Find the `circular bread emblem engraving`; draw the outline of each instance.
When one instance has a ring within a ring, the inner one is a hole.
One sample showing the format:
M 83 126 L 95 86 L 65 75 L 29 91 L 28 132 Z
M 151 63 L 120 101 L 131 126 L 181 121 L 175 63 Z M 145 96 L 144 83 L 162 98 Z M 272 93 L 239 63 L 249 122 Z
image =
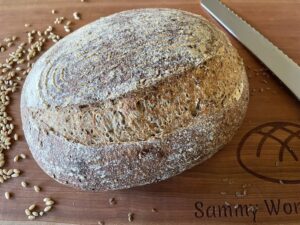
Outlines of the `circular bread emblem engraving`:
M 241 140 L 238 146 L 237 153 L 237 158 L 240 165 L 249 173 L 259 178 L 271 182 L 289 184 L 300 184 L 300 157 L 298 156 L 300 152 L 300 125 L 288 122 L 272 122 L 270 123 L 263 124 L 249 131 Z

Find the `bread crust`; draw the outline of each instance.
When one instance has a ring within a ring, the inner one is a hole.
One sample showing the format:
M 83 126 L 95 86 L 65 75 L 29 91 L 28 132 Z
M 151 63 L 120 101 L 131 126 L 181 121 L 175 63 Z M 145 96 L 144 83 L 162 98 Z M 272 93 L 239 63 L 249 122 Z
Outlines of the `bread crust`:
M 121 189 L 155 182 L 169 178 L 206 160 L 231 140 L 242 121 L 246 112 L 249 97 L 247 77 L 243 63 L 237 52 L 224 34 L 199 15 L 173 9 L 140 9 L 121 12 L 96 21 L 78 30 L 53 46 L 36 62 L 23 87 L 21 101 L 21 111 L 23 127 L 26 139 L 33 156 L 42 169 L 57 181 L 80 189 L 93 191 Z

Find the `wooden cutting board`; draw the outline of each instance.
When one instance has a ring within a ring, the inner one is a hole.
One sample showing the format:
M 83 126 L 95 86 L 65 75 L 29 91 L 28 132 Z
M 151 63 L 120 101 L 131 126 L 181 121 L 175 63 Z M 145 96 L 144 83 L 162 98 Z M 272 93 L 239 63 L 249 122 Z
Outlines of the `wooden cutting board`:
M 134 220 L 131 224 L 170 224 L 174 225 L 197 224 L 274 224 L 300 224 L 300 103 L 259 61 L 231 36 L 229 37 L 243 58 L 247 67 L 250 84 L 251 96 L 248 111 L 243 124 L 231 142 L 208 161 L 168 180 L 155 184 L 120 191 L 97 193 L 82 192 L 60 185 L 44 174 L 32 158 L 22 134 L 19 108 L 20 90 L 13 95 L 9 112 L 14 118 L 17 132 L 21 137 L 6 154 L 8 168 L 14 167 L 23 171 L 22 176 L 0 185 L 0 225 L 13 224 L 17 225 L 28 224 L 95 224 L 103 220 L 108 225 L 129 224 L 127 217 L 128 212 L 134 213 Z M 144 7 L 165 7 L 176 8 L 200 14 L 217 24 L 199 5 L 198 0 L 98 0 L 87 0 L 83 3 L 78 0 L 0 0 L 0 40 L 15 34 L 25 41 L 27 29 L 43 29 L 52 23 L 55 17 L 51 12 L 52 8 L 58 11 L 57 15 L 72 18 L 72 12 L 79 11 L 83 18 L 72 27 L 77 28 L 98 18 L 119 11 Z M 294 0 L 224 0 L 225 3 L 260 31 L 299 64 L 300 60 L 300 1 Z M 27 220 L 23 210 L 33 203 L 41 205 L 43 196 L 51 196 L 57 203 L 53 211 L 33 222 Z M 30 158 L 18 163 L 13 163 L 13 156 L 24 151 Z M 10 201 L 4 198 L 4 191 L 13 192 L 13 197 Z M 40 193 L 33 192 L 32 187 L 35 183 L 43 189 Z M 22 180 L 29 181 L 30 187 L 23 189 L 20 184 Z M 108 202 L 108 198 L 116 198 L 117 204 L 112 206 Z M 7 56 L 6 52 L 0 54 L 1 63 Z M 32 28 L 25 28 L 24 23 L 32 24 Z M 158 212 L 152 212 L 152 208 L 156 208 Z

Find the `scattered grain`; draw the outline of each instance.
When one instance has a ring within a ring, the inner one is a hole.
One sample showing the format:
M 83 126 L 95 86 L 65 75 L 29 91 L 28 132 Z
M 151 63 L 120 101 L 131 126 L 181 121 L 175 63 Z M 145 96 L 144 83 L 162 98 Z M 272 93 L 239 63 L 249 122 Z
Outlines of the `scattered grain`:
M 6 174 L 7 175 L 9 176 L 13 174 L 13 170 L 11 169 L 9 169 Z
M 105 222 L 103 221 L 98 221 L 98 225 L 105 225 Z
M 26 188 L 28 184 L 24 181 L 22 181 L 21 184 L 22 187 L 25 188 Z
M 64 28 L 65 32 L 70 33 L 71 31 L 69 27 L 70 26 L 64 26 Z
M 16 155 L 13 159 L 14 162 L 18 162 L 19 158 L 19 155 Z
M 18 135 L 16 134 L 14 134 L 14 140 L 17 141 L 18 139 Z
M 54 202 L 55 201 L 49 200 L 44 203 L 46 204 L 44 205 L 49 206 L 54 204 Z
M 42 200 L 45 202 L 50 201 L 52 200 L 48 197 L 47 197 Z
M 30 220 L 34 220 L 35 218 L 35 216 L 31 215 L 29 215 L 28 218 Z
M 15 44 L 17 49 L 11 52 L 10 52 L 8 57 L 4 61 L 4 63 L 0 62 L 0 74 L 3 73 L 0 77 L 0 139 L 2 140 L 0 143 L 0 167 L 5 166 L 5 158 L 2 151 L 10 149 L 13 140 L 18 141 L 19 139 L 18 135 L 14 131 L 14 125 L 10 122 L 14 120 L 5 112 L 10 102 L 9 94 L 15 92 L 18 87 L 19 81 L 23 79 L 22 74 L 26 75 L 30 72 L 32 65 L 30 61 L 35 58 L 43 49 L 44 44 L 49 40 L 55 42 L 59 41 L 61 37 L 55 33 L 54 28 L 55 27 L 49 26 L 45 31 L 35 30 L 27 31 L 27 40 L 30 45 L 24 42 L 16 45 L 17 35 L 10 38 L 5 38 L 4 42 L 5 42 L 4 46 L 0 44 L 0 52 L 5 52 L 7 48 L 11 47 Z M 52 205 L 56 203 L 49 198 L 45 202 L 46 207 L 40 212 L 30 212 L 36 207 L 34 204 L 24 211 L 30 220 L 34 220 L 36 216 L 41 216 L 52 209 Z M 12 177 L 18 177 L 21 172 L 17 169 L 0 169 L 0 184 Z M 26 154 L 21 154 L 14 157 L 14 162 L 26 158 Z M 67 21 L 65 24 L 65 28 L 66 32 L 71 32 L 70 26 L 72 21 Z M 60 24 L 64 21 L 65 17 L 57 17 L 54 24 Z M 81 16 L 78 12 L 73 14 L 75 19 L 79 20 Z M 5 192 L 5 199 L 10 199 L 10 192 Z M 20 185 L 25 188 L 28 184 L 23 180 Z M 40 187 L 34 185 L 34 190 L 39 193 Z M 26 28 L 31 27 L 30 23 L 23 24 Z M 55 9 L 51 10 L 52 15 L 53 14 L 57 13 Z M 27 62 L 27 68 L 25 67 Z
M 72 21 L 67 21 L 65 24 L 65 26 L 70 26 L 72 23 Z
M 54 22 L 54 24 L 61 24 L 63 22 L 64 18 L 65 17 L 57 17 Z
M 11 39 L 9 38 L 4 38 L 3 41 L 6 42 L 11 42 Z
M 29 209 L 25 209 L 25 213 L 27 216 L 31 215 L 31 211 Z
M 41 188 L 39 186 L 35 185 L 34 184 L 34 188 L 33 186 L 35 192 L 40 192 Z
M 134 220 L 134 214 L 130 212 L 128 214 L 128 221 L 131 222 Z
M 0 168 L 4 166 L 5 162 L 4 160 L 0 160 Z
M 33 205 L 30 205 L 28 209 L 31 211 L 37 206 L 35 204 L 31 204 Z
M 32 211 L 32 215 L 36 217 L 39 216 L 38 212 L 34 211 L 33 213 Z
M 74 19 L 76 20 L 80 20 L 81 18 L 80 14 L 78 12 L 74 12 L 73 15 Z
M 111 205 L 115 205 L 117 203 L 115 199 L 116 198 L 110 198 L 109 201 L 110 206 Z
M 150 211 L 154 212 L 158 212 L 159 211 L 155 208 L 151 208 L 153 209 Z
M 239 206 L 239 204 L 235 204 L 237 205 L 234 205 L 234 209 L 237 209 Z
M 44 212 L 49 212 L 52 208 L 52 206 L 47 206 L 44 208 Z
M 13 173 L 16 174 L 20 174 L 22 172 L 18 169 L 12 169 Z
M 8 201 L 10 199 L 11 195 L 9 192 L 5 192 L 5 197 Z
M 284 181 L 283 180 L 279 180 L 280 185 L 281 184 L 284 184 Z

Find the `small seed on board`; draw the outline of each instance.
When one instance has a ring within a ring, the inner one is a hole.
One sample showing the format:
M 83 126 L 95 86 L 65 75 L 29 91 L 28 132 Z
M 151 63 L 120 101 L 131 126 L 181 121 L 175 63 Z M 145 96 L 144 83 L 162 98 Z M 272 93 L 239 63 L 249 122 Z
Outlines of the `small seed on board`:
M 50 201 L 52 200 L 48 197 L 47 197 L 42 200 L 45 202 Z
M 16 155 L 13 159 L 14 162 L 18 162 L 19 158 L 19 155 Z
M 159 211 L 155 208 L 152 208 L 152 212 L 157 212 Z
M 39 213 L 40 216 L 43 216 L 44 214 L 43 210 L 42 212 L 41 210 Z
M 47 212 L 51 210 L 52 208 L 52 206 L 47 206 L 44 208 L 44 212 Z
M 80 19 L 80 14 L 78 12 L 74 12 L 73 15 L 74 19 L 76 20 L 80 20 L 81 18 Z
M 33 213 L 32 211 L 32 215 L 36 216 L 35 217 L 39 216 L 38 212 L 34 211 Z
M 25 188 L 26 188 L 28 184 L 24 181 L 22 181 L 21 184 L 22 187 Z
M 98 221 L 98 225 L 105 225 L 105 222 L 103 221 Z
M 35 216 L 31 215 L 29 215 L 28 218 L 30 220 L 34 220 L 35 218 Z
M 110 198 L 109 201 L 110 206 L 111 205 L 115 205 L 117 203 L 115 199 L 116 198 Z
M 19 177 L 20 174 L 16 173 L 15 173 L 10 176 L 14 178 Z
M 31 215 L 31 211 L 29 209 L 25 209 L 25 213 L 27 216 Z
M 64 26 L 64 28 L 65 32 L 70 33 L 71 31 L 69 27 L 68 26 Z
M 17 141 L 18 139 L 18 135 L 16 134 L 14 134 L 14 140 Z
M 226 206 L 230 206 L 231 204 L 229 202 L 225 201 L 224 203 Z
M 10 42 L 12 40 L 9 38 L 4 38 L 3 41 L 6 42 Z
M 5 192 L 5 197 L 7 200 L 10 199 L 11 195 L 9 192 Z
M 12 169 L 13 173 L 18 174 L 20 174 L 22 172 L 18 169 Z
M 20 156 L 22 159 L 26 159 L 26 155 L 23 153 L 21 153 Z
M 0 168 L 4 166 L 5 162 L 4 160 L 0 160 Z
M 54 203 L 54 201 L 50 200 L 48 201 L 46 201 L 45 204 L 47 206 L 53 205 Z
M 65 26 L 69 26 L 73 23 L 71 21 L 67 21 L 65 24 Z
M 56 12 L 55 8 L 54 10 L 53 8 L 51 11 L 52 14 L 55 14 Z
M 7 175 L 9 176 L 13 174 L 14 171 L 11 169 L 9 169 L 6 174 Z
M 33 205 L 30 205 L 28 209 L 31 211 L 32 210 L 37 206 L 35 204 L 31 204 Z
M 33 187 L 35 192 L 40 192 L 40 190 L 41 190 L 39 186 L 36 185 Z
M 129 214 L 128 212 L 128 221 L 131 222 L 134 220 L 134 214 L 130 212 Z

